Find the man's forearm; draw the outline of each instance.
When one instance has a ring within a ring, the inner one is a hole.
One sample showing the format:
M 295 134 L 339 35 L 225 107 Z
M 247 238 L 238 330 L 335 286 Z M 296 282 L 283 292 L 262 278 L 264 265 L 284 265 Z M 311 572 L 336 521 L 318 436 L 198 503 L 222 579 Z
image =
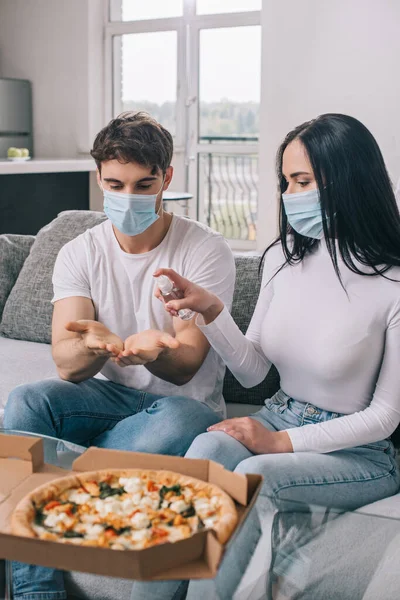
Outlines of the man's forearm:
M 62 340 L 53 346 L 52 351 L 53 359 L 56 365 L 59 376 L 65 380 L 78 383 L 96 375 L 102 368 L 108 359 L 108 357 L 98 356 L 92 351 L 88 350 L 81 339 L 78 338 L 74 339 L 68 339 Z
M 167 348 L 161 353 L 156 361 L 146 364 L 145 367 L 154 375 L 164 380 L 179 386 L 188 383 L 197 372 L 201 366 L 204 358 L 200 358 L 197 349 L 190 345 L 181 343 L 178 349 L 171 349 Z

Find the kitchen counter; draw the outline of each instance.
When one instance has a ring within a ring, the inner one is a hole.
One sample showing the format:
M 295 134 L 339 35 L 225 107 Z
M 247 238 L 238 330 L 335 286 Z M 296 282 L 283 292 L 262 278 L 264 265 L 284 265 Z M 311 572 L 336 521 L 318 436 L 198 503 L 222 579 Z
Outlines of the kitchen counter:
M 5 159 L 0 159 L 0 174 L 8 175 L 19 174 L 45 173 L 90 172 L 96 170 L 96 164 L 92 158 L 60 159 L 42 159 L 38 158 L 27 161 L 12 161 Z
M 0 178 L 1 182 L 0 205 L 1 216 L 0 223 L 0 233 L 11 233 L 36 235 L 39 230 L 53 219 L 61 212 L 67 210 L 89 210 L 91 206 L 91 188 L 97 189 L 95 161 L 90 157 L 84 156 L 76 159 L 32 159 L 28 161 L 10 161 L 6 159 L 0 160 Z

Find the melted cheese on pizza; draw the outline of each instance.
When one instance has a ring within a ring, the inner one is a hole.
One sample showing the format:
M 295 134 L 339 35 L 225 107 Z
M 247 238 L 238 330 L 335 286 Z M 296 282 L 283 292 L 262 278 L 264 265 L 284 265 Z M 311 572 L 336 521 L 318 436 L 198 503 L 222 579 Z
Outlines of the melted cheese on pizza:
M 208 496 L 205 491 L 195 492 L 191 485 L 161 485 L 144 476 L 124 477 L 111 476 L 100 482 L 86 482 L 80 487 L 64 491 L 60 497 L 40 506 L 35 506 L 35 517 L 32 527 L 39 538 L 81 545 L 90 545 L 118 549 L 140 549 L 167 542 L 175 542 L 186 538 L 204 528 L 212 528 L 219 516 L 220 500 L 218 496 Z

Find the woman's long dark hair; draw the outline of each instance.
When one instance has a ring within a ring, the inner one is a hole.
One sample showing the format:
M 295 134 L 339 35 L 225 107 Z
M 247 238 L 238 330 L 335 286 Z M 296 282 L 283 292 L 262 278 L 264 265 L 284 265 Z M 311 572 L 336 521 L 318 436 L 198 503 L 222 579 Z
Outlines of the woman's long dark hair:
M 324 114 L 295 128 L 286 137 L 277 153 L 277 169 L 280 197 L 280 236 L 267 249 L 264 254 L 280 240 L 286 260 L 285 264 L 294 264 L 300 262 L 319 245 L 319 240 L 303 236 L 290 227 L 281 196 L 285 191 L 288 185 L 282 173 L 282 161 L 285 148 L 297 138 L 304 145 L 310 161 L 320 195 L 324 235 L 335 270 L 340 280 L 337 256 L 337 247 L 347 268 L 361 275 L 382 275 L 393 266 L 400 266 L 400 216 L 393 189 L 381 152 L 375 139 L 368 129 L 355 118 L 340 114 Z M 359 263 L 371 268 L 362 270 Z

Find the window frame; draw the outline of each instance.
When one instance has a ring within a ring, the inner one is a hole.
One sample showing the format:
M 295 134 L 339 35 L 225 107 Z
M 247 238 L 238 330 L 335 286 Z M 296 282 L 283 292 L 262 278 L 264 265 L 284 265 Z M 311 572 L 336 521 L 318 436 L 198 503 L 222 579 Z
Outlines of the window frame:
M 116 98 L 120 95 L 121 82 L 118 76 L 121 70 L 118 64 L 119 57 L 114 58 L 113 38 L 118 35 L 170 31 L 177 31 L 177 84 L 176 107 L 176 132 L 174 138 L 174 160 L 181 163 L 181 185 L 197 199 L 197 203 L 190 206 L 189 216 L 198 220 L 203 213 L 203 198 L 198 197 L 199 155 L 207 151 L 207 145 L 199 141 L 199 120 L 200 30 L 207 29 L 229 28 L 249 26 L 261 26 L 261 11 L 255 11 L 201 15 L 196 14 L 196 0 L 183 0 L 183 15 L 178 17 L 146 19 L 135 21 L 110 21 L 111 0 L 104 0 L 106 7 L 106 19 L 104 31 L 104 98 L 106 123 L 113 118 Z M 215 150 L 227 154 L 259 154 L 260 139 L 254 143 L 219 143 Z M 259 234 L 257 230 L 257 241 L 237 240 L 227 240 L 234 250 L 256 250 L 259 245 Z M 260 202 L 258 197 L 258 216 Z

